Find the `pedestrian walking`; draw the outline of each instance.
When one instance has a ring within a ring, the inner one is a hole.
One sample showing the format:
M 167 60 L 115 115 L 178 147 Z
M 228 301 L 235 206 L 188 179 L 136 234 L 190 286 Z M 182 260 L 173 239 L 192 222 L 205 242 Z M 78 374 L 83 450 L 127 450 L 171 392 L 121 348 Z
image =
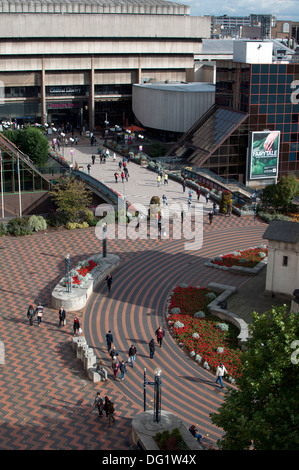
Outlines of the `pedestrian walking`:
M 111 422 L 111 421 L 115 422 L 115 410 L 114 401 L 113 403 L 110 399 L 108 402 L 108 424 L 110 428 Z
M 113 161 L 117 160 L 116 159 L 116 153 L 114 151 L 113 156 Z
M 230 204 L 228 207 L 227 213 L 230 218 L 231 214 L 232 208 Z
M 209 201 L 209 195 L 207 192 L 205 196 L 206 202 L 207 205 Z
M 38 324 L 39 327 L 42 321 L 43 313 L 43 308 L 40 303 L 39 301 L 35 311 L 37 316 Z
M 118 360 L 116 356 L 114 356 L 112 362 L 112 371 L 113 369 L 114 380 L 117 381 L 117 375 L 119 368 L 119 364 Z
M 104 401 L 103 410 L 105 413 L 106 414 L 106 418 L 108 418 L 108 405 L 110 401 L 108 397 L 109 396 L 105 396 Z
M 189 213 L 191 208 L 192 202 L 192 201 L 189 197 L 188 200 L 188 213 Z
M 107 370 L 104 366 L 104 365 L 103 361 L 99 361 L 101 362 L 97 364 L 96 370 L 99 375 L 103 378 L 103 381 L 107 381 L 108 379 L 108 374 Z
M 163 194 L 162 199 L 163 207 L 166 207 L 167 203 L 167 198 L 165 194 Z
M 116 358 L 119 354 L 117 350 L 116 351 L 115 347 L 113 347 L 110 352 L 110 355 L 113 361 L 114 356 Z
M 184 193 L 186 189 L 186 184 L 184 179 L 182 183 L 183 191 Z
M 167 184 L 168 184 L 168 175 L 166 172 L 164 175 L 164 185 Z
M 33 325 L 33 321 L 35 313 L 35 309 L 34 309 L 33 305 L 28 306 L 27 315 L 29 322 L 30 325 Z
M 133 368 L 134 367 L 134 363 L 136 359 L 137 350 L 135 346 L 133 345 L 130 346 L 128 353 L 128 362 L 131 363 L 131 367 Z
M 157 176 L 157 186 L 159 187 L 161 183 L 161 177 L 159 173 Z
M 124 380 L 124 376 L 127 371 L 126 365 L 124 361 L 125 360 L 122 360 L 119 366 L 119 367 L 121 374 L 121 380 Z
M 96 394 L 93 406 L 94 407 L 98 409 L 99 417 L 101 417 L 103 416 L 103 412 L 104 400 L 101 396 L 101 394 L 100 392 L 96 392 L 98 393 Z
M 213 204 L 213 214 L 216 215 L 217 213 L 217 205 L 215 201 Z
M 95 162 L 95 155 L 93 155 L 91 156 L 92 160 L 92 163 L 94 166 Z
M 127 181 L 128 181 L 129 173 L 127 168 L 125 165 L 124 170 L 124 172 L 126 180 Z
M 124 170 L 123 172 L 122 170 L 121 175 L 122 182 L 124 182 L 125 176 Z
M 165 333 L 161 326 L 159 326 L 155 333 L 157 338 L 157 341 L 160 346 L 161 349 L 162 346 L 162 342 L 165 335 Z
M 119 168 L 120 171 L 122 168 L 122 160 L 120 160 L 118 164 Z
M 153 338 L 152 338 L 149 343 L 150 358 L 152 359 L 154 357 L 155 349 L 155 343 Z
M 114 173 L 115 180 L 116 184 L 118 181 L 118 176 L 119 176 L 117 172 Z
M 81 329 L 80 324 L 80 323 L 77 317 L 74 317 L 73 328 L 73 336 L 77 335 L 79 334 Z
M 108 290 L 110 293 L 112 282 L 112 275 L 109 273 L 106 278 L 106 279 Z
M 89 164 L 87 165 L 88 173 L 89 175 L 91 172 L 91 165 Z
M 111 345 L 113 342 L 113 336 L 111 332 L 111 331 L 110 329 L 106 335 L 106 339 L 108 351 L 110 351 L 111 347 Z
M 58 314 L 59 316 L 59 327 L 64 326 L 66 323 L 66 313 L 64 309 L 62 308 L 64 307 L 60 307 Z
M 201 190 L 198 186 L 196 193 L 197 193 L 197 200 L 199 201 L 200 200 Z
M 209 220 L 210 226 L 212 224 L 213 220 L 213 215 L 214 215 L 212 210 L 211 210 L 208 215 L 209 216 Z
M 223 363 L 220 363 L 218 367 L 216 369 L 216 383 L 220 383 L 221 388 L 224 388 L 222 379 L 227 371 Z

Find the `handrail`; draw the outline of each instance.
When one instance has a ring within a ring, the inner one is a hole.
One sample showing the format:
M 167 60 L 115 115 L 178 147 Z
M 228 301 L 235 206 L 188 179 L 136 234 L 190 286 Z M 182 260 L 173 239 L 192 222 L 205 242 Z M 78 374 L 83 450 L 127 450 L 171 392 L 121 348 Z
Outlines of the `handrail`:
M 102 192 L 110 199 L 117 204 L 118 204 L 118 198 L 123 196 L 120 195 L 112 189 L 105 185 L 104 183 L 90 175 L 86 174 L 87 173 L 75 169 L 71 171 L 74 175 L 80 178 L 91 185 L 92 186 L 98 189 Z

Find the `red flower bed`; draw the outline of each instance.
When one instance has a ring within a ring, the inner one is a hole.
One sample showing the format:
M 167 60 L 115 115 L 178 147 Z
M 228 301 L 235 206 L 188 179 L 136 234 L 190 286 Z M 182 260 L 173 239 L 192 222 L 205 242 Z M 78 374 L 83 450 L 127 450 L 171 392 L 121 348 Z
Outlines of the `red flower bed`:
M 256 266 L 260 262 L 264 259 L 264 257 L 268 255 L 268 248 L 256 247 L 257 248 L 252 248 L 233 253 L 231 253 L 217 257 L 211 260 L 211 263 L 216 264 L 222 266 L 230 267 L 234 265 L 252 268 Z M 262 252 L 265 256 L 260 255 Z
M 73 276 L 72 279 L 72 283 L 75 284 L 80 285 L 81 282 L 78 276 L 79 275 L 84 277 L 90 272 L 97 266 L 97 263 L 90 259 L 86 265 L 81 267 L 78 269 L 77 270 L 78 275 Z
M 205 296 L 212 291 L 205 288 L 198 288 L 189 286 L 188 288 L 177 287 L 174 291 L 169 307 L 169 311 L 168 322 L 171 322 L 170 327 L 170 331 L 179 343 L 183 343 L 185 351 L 189 354 L 194 351 L 194 359 L 196 355 L 202 356 L 201 363 L 207 362 L 211 370 L 215 371 L 220 362 L 224 363 L 229 375 L 236 380 L 241 374 L 241 351 L 236 344 L 237 329 L 228 323 L 231 331 L 233 331 L 234 337 L 229 332 L 223 331 L 216 327 L 216 323 L 225 323 L 216 317 L 212 317 L 208 312 L 207 305 L 212 301 Z M 194 312 L 202 311 L 206 314 L 206 318 L 194 318 Z M 182 314 L 171 314 L 171 309 L 177 307 L 181 309 Z M 176 327 L 174 326 L 177 321 L 182 323 L 185 327 Z M 216 350 L 221 347 L 224 348 L 224 352 L 220 353 Z M 194 338 L 192 333 L 197 333 L 200 338 Z

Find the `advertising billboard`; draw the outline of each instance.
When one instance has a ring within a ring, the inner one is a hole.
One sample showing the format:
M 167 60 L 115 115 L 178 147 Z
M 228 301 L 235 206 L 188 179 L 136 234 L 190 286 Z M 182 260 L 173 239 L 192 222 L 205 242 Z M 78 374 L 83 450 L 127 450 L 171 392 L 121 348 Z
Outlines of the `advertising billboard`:
M 261 131 L 257 132 L 252 132 L 251 151 L 251 157 L 249 160 L 250 169 L 249 174 L 249 178 L 252 179 L 277 178 L 278 172 L 279 153 L 280 135 L 280 131 Z

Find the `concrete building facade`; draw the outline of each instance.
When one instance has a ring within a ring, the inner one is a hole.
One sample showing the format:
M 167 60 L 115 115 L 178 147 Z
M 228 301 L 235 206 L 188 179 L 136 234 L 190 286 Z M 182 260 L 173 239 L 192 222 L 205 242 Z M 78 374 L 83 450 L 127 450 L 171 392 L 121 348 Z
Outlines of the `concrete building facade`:
M 131 122 L 133 118 L 131 107 L 132 85 L 150 79 L 156 81 L 184 81 L 193 79 L 194 67 L 194 56 L 201 51 L 201 38 L 210 38 L 210 17 L 190 17 L 188 6 L 162 0 L 124 1 L 66 2 L 49 3 L 45 0 L 29 2 L 2 1 L 0 3 L 0 77 L 4 98 L 0 107 L 0 120 L 16 120 L 20 122 L 38 122 L 58 125 L 70 123 L 74 126 L 92 129 L 104 126 L 105 121 L 123 126 Z

